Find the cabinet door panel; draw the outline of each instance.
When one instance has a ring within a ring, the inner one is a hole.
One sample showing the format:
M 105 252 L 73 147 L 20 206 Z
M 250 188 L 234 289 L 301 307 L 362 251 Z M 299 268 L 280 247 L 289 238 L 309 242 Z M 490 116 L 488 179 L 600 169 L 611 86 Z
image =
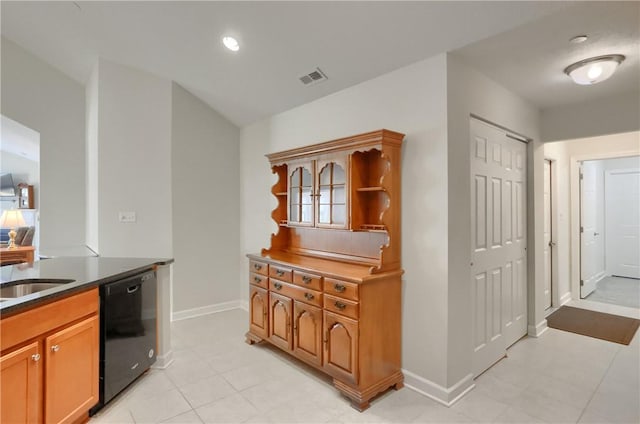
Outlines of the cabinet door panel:
M 84 414 L 98 402 L 98 391 L 99 377 L 98 373 L 99 359 L 99 316 L 94 316 L 62 330 L 50 336 L 45 339 L 45 354 L 46 362 L 45 379 L 47 383 L 45 389 L 45 423 L 51 423 L 70 422 L 75 420 Z
M 296 301 L 294 303 L 294 353 L 300 358 L 316 365 L 321 366 L 322 362 L 322 310 L 319 308 Z
M 334 228 L 347 228 L 347 203 L 346 194 L 347 188 L 346 173 L 348 169 L 348 155 L 334 155 L 329 159 L 318 160 L 316 164 L 317 180 L 316 194 L 317 192 L 317 203 L 316 226 Z
M 39 345 L 37 341 L 24 347 L 4 355 L 0 360 L 0 423 L 35 423 L 40 421 L 41 399 L 41 366 L 43 362 L 40 356 Z
M 270 293 L 269 298 L 269 317 L 270 321 L 269 326 L 269 339 L 276 345 L 284 349 L 291 350 L 293 345 L 291 326 L 292 318 L 292 301 L 290 298 L 273 293 Z
M 324 330 L 325 344 L 323 368 L 330 374 L 337 378 L 356 384 L 358 380 L 358 322 L 345 317 L 343 317 L 324 311 Z
M 249 303 L 250 309 L 250 331 L 257 336 L 264 338 L 268 338 L 268 292 L 265 290 L 251 285 L 250 292 L 250 299 Z
M 288 165 L 290 170 L 288 177 L 288 225 L 312 226 L 314 222 L 313 209 L 314 198 L 313 191 L 314 187 L 313 180 L 313 162 L 302 162 Z

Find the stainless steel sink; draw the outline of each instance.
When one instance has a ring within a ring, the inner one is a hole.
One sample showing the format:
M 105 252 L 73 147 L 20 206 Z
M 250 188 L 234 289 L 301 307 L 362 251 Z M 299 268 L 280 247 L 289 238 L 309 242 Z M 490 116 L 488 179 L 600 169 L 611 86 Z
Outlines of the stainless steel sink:
M 2 301 L 27 295 L 63 285 L 73 282 L 75 280 L 68 280 L 58 279 L 54 280 L 50 279 L 40 279 L 38 280 L 24 281 L 16 284 L 6 283 L 0 286 L 0 301 Z

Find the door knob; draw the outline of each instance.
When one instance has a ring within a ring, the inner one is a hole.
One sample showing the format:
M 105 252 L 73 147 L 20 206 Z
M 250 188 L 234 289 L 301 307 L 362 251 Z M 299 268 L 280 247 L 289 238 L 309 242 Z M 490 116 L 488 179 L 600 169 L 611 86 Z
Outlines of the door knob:
M 551 241 L 548 243 L 549 247 L 553 247 L 556 246 L 556 243 Z
M 58 352 L 60 349 L 59 345 L 54 345 L 52 346 L 51 347 L 51 351 L 54 352 Z
M 37 353 L 31 356 L 31 359 L 35 362 L 39 361 L 41 357 L 41 355 Z

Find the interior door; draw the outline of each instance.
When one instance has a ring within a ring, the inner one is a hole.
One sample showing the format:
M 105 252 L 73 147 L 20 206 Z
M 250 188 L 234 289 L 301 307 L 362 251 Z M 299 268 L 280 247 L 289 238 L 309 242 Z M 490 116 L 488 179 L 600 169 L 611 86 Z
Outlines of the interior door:
M 604 177 L 601 161 L 584 161 L 581 168 L 581 206 L 580 210 L 581 222 L 581 278 L 580 297 L 585 298 L 595 290 L 598 281 L 605 276 L 604 256 L 603 227 L 604 203 Z
M 547 309 L 551 307 L 552 289 L 552 270 L 553 266 L 552 259 L 552 250 L 553 246 L 552 237 L 552 215 L 551 192 L 551 160 L 544 160 L 544 207 L 544 263 L 545 267 L 544 280 L 544 308 Z
M 616 276 L 632 278 L 640 278 L 640 169 L 608 171 L 605 176 L 605 204 L 606 226 L 606 260 L 608 273 Z
M 527 332 L 526 309 L 526 144 L 508 136 L 505 131 L 471 118 L 471 218 L 472 234 L 471 239 L 472 259 L 471 274 L 474 335 L 473 371 L 478 375 L 504 356 L 507 348 Z

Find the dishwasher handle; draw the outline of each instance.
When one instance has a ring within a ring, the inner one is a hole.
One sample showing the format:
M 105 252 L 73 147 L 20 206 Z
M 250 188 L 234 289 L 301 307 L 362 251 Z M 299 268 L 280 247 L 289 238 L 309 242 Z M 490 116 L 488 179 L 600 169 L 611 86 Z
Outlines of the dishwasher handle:
M 134 293 L 139 290 L 140 286 L 141 288 L 140 284 L 137 285 L 128 287 L 127 289 L 127 293 L 131 294 Z

